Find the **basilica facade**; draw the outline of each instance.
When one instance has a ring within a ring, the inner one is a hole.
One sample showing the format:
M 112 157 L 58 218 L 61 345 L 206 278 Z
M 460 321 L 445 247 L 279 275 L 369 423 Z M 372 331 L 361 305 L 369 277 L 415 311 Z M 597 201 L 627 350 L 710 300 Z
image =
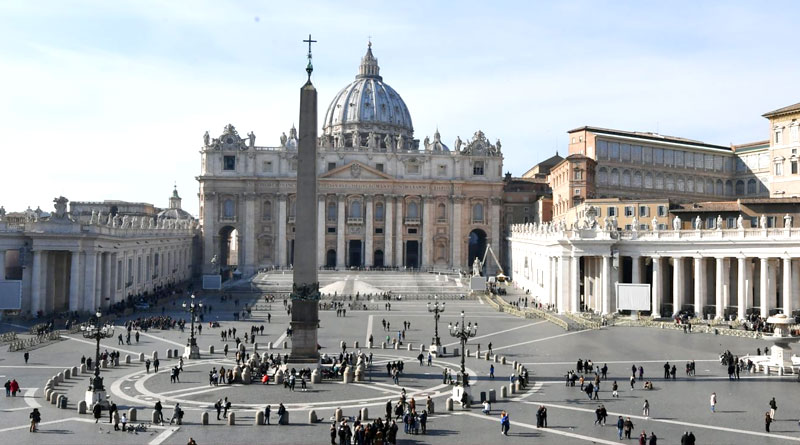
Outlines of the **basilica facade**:
M 318 175 L 317 226 L 320 249 L 315 254 L 320 268 L 381 267 L 440 269 L 466 269 L 476 255 L 482 257 L 488 243 L 500 249 L 503 186 L 501 142 L 491 142 L 481 130 L 468 139 L 456 138 L 451 148 L 444 144 L 438 131 L 421 141 L 415 138 L 410 112 L 400 95 L 384 82 L 370 46 L 361 61 L 357 77 L 334 96 L 324 116 L 316 163 Z M 199 185 L 203 243 L 203 269 L 207 274 L 237 270 L 246 276 L 261 268 L 293 265 L 296 214 L 297 134 L 295 128 L 280 136 L 279 146 L 256 146 L 253 132 L 243 137 L 229 124 L 218 138 L 204 137 Z

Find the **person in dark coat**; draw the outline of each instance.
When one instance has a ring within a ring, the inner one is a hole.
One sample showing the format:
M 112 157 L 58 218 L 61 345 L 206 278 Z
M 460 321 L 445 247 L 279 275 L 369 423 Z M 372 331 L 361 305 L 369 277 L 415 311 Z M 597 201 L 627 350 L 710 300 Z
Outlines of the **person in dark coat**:
M 98 423 L 102 415 L 102 407 L 99 403 L 95 403 L 92 408 L 92 412 L 95 419 L 95 423 Z

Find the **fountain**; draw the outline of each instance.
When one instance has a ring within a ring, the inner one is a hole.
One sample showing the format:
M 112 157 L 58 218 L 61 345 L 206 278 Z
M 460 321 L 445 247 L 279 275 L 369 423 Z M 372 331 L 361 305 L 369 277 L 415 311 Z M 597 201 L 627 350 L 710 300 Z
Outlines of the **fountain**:
M 783 314 L 778 314 L 768 318 L 766 322 L 773 326 L 773 334 L 763 336 L 765 340 L 774 342 L 774 346 L 770 348 L 771 352 L 769 363 L 765 363 L 765 373 L 768 373 L 770 367 L 776 367 L 778 371 L 779 375 L 784 375 L 787 369 L 800 368 L 800 357 L 791 355 L 791 350 L 790 343 L 797 342 L 800 338 L 791 334 L 790 328 L 795 322 L 793 318 Z

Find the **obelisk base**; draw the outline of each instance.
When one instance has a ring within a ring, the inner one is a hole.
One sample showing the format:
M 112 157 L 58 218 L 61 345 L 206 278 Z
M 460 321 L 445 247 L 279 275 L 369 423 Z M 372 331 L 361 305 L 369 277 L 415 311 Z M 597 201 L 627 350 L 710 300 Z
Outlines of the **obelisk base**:
M 290 363 L 305 364 L 319 363 L 318 340 L 317 334 L 318 318 L 318 301 L 312 300 L 293 299 L 292 304 L 292 313 L 291 330 L 292 328 Z

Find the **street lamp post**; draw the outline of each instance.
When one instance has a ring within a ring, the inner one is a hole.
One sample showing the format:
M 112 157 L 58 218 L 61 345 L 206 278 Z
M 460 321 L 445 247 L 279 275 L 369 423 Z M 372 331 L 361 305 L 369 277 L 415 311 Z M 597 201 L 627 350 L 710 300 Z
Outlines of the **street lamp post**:
M 465 315 L 463 311 L 461 313 L 461 322 L 456 322 L 456 324 L 448 323 L 448 326 L 451 336 L 459 339 L 461 344 L 461 367 L 459 375 L 462 386 L 465 388 L 469 386 L 468 375 L 466 372 L 465 363 L 465 348 L 468 339 L 477 335 L 478 324 L 477 321 L 474 325 L 470 322 L 468 325 L 465 321 Z
M 191 320 L 190 335 L 189 342 L 184 353 L 184 357 L 191 359 L 199 359 L 200 357 L 199 347 L 197 344 L 195 334 L 195 312 L 201 310 L 203 306 L 202 302 L 195 304 L 195 296 L 193 293 L 190 297 L 190 301 L 187 305 L 186 301 L 182 303 L 183 308 L 190 313 Z
M 100 359 L 100 339 L 113 337 L 114 333 L 114 326 L 110 324 L 101 325 L 100 320 L 102 316 L 102 312 L 98 311 L 95 313 L 96 319 L 94 323 L 90 324 L 88 323 L 81 326 L 82 335 L 88 339 L 94 339 L 96 343 L 95 365 L 94 376 L 89 383 L 89 389 L 87 390 L 85 399 L 88 406 L 92 406 L 96 403 L 103 405 L 107 405 L 106 395 L 103 383 L 103 379 L 100 375 L 101 360 Z
M 438 332 L 438 322 L 440 318 L 440 313 L 445 312 L 445 302 L 439 303 L 437 297 L 433 297 L 437 300 L 432 306 L 430 302 L 427 303 L 427 307 L 428 311 L 434 314 L 435 326 L 435 331 L 434 344 L 438 353 L 438 347 L 441 347 L 441 343 L 440 338 Z

